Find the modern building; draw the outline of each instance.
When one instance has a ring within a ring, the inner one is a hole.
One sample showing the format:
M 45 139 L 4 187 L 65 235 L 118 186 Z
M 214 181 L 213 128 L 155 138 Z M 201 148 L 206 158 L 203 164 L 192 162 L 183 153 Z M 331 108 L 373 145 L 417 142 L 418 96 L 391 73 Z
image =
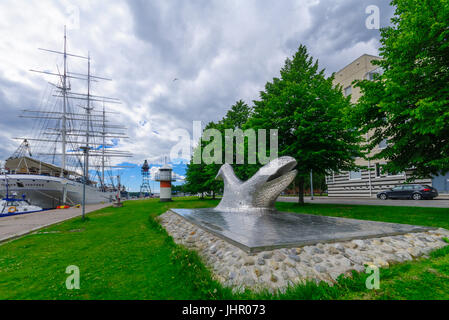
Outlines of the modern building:
M 387 162 L 381 159 L 373 161 L 357 158 L 356 164 L 367 168 L 359 171 L 354 171 L 330 174 L 326 178 L 326 183 L 328 187 L 328 196 L 341 197 L 375 197 L 378 191 L 396 186 L 405 182 L 408 177 L 410 177 L 412 170 L 407 171 L 396 175 L 390 174 L 381 170 L 381 165 Z M 375 73 L 381 73 L 382 69 L 377 66 L 372 64 L 371 61 L 381 59 L 380 57 L 364 54 L 339 71 L 335 75 L 334 84 L 340 84 L 345 96 L 351 95 L 351 102 L 356 103 L 361 95 L 360 89 L 356 88 L 352 85 L 352 81 L 365 79 L 372 80 Z M 432 178 L 415 180 L 414 183 L 419 183 L 431 185 L 437 189 L 441 195 L 449 192 L 449 173 L 445 176 L 440 176 Z M 382 141 L 371 153 L 370 155 L 376 154 L 387 145 L 387 141 Z

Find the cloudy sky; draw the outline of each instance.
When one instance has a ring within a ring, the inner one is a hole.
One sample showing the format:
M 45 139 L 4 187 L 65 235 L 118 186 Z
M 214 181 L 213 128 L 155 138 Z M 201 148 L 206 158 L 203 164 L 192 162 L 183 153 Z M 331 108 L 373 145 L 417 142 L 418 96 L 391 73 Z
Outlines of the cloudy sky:
M 122 105 L 110 105 L 111 110 L 120 111 L 121 115 L 115 115 L 117 121 L 128 126 L 129 141 L 120 141 L 120 146 L 132 152 L 131 164 L 141 164 L 145 158 L 151 163 L 160 163 L 178 141 L 177 128 L 192 132 L 192 121 L 198 120 L 204 123 L 221 119 L 232 104 L 241 98 L 250 105 L 257 98 L 265 83 L 278 75 L 285 59 L 293 54 L 300 44 L 305 44 L 312 56 L 318 59 L 321 68 L 325 68 L 328 75 L 340 69 L 364 53 L 377 55 L 379 46 L 379 30 L 366 28 L 367 6 L 374 5 L 379 8 L 380 27 L 387 26 L 394 11 L 387 0 L 188 0 L 126 0 L 55 1 L 1 0 L 0 8 L 0 160 L 4 161 L 21 143 L 11 138 L 33 135 L 33 122 L 19 117 L 20 110 L 42 106 L 51 78 L 30 72 L 29 69 L 54 70 L 61 61 L 59 57 L 36 50 L 41 47 L 62 51 L 64 25 L 68 26 L 68 50 L 77 54 L 91 54 L 93 72 L 98 75 L 110 77 L 115 81 L 93 86 L 94 93 L 120 98 Z M 139 169 L 124 170 L 124 182 L 136 191 L 140 182 Z M 73 61 L 72 70 L 83 71 L 79 61 Z M 182 176 L 183 170 L 177 166 L 176 172 Z

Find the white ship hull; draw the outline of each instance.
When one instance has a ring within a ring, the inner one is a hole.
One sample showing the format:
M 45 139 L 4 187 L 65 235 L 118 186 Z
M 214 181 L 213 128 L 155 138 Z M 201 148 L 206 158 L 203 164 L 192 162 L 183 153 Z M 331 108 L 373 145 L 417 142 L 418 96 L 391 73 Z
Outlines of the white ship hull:
M 64 193 L 66 197 L 66 204 L 71 205 L 82 204 L 83 184 L 75 181 L 64 178 L 27 174 L 8 174 L 6 180 L 4 175 L 0 176 L 0 196 L 6 196 L 6 181 L 8 182 L 8 194 L 16 193 L 18 198 L 25 194 L 27 200 L 33 205 L 38 206 L 44 209 L 51 209 L 63 204 Z M 86 204 L 107 203 L 112 202 L 115 196 L 115 192 L 104 192 L 92 186 L 86 185 Z

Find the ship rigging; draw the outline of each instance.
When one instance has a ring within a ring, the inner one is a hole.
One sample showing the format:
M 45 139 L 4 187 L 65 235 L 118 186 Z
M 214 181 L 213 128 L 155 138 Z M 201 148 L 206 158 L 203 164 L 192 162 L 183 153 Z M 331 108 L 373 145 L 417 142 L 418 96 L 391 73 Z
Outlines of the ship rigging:
M 39 123 L 39 134 L 35 137 L 15 137 L 23 142 L 16 152 L 6 161 L 5 169 L 8 173 L 10 182 L 0 181 L 0 193 L 8 184 L 10 188 L 19 188 L 32 201 L 45 204 L 44 208 L 58 204 L 75 204 L 79 200 L 77 184 L 81 184 L 84 171 L 88 177 L 85 182 L 91 188 L 88 201 L 92 203 L 110 200 L 115 189 L 113 177 L 109 169 L 124 167 L 111 164 L 111 158 L 126 158 L 132 155 L 127 151 L 118 149 L 121 141 L 128 138 L 125 132 L 127 127 L 111 122 L 107 115 L 112 114 L 118 116 L 118 112 L 106 110 L 106 106 L 110 104 L 117 105 L 122 102 L 117 98 L 93 94 L 92 89 L 92 84 L 113 80 L 108 78 L 92 75 L 90 53 L 85 56 L 72 53 L 67 51 L 67 35 L 64 27 L 64 43 L 62 51 L 39 48 L 39 50 L 62 57 L 62 73 L 58 66 L 56 71 L 39 70 L 31 69 L 30 71 L 52 77 L 56 77 L 58 82 L 49 82 L 51 89 L 46 101 L 56 101 L 52 108 L 42 110 L 24 109 L 20 117 L 33 119 Z M 69 58 L 87 63 L 87 74 L 69 71 L 68 64 Z M 76 93 L 72 88 L 72 81 L 84 83 L 86 92 L 82 93 L 82 85 Z M 37 201 L 47 193 L 47 198 L 53 198 L 53 201 Z M 38 181 L 41 183 L 25 183 L 21 180 L 28 180 L 32 178 L 34 182 Z M 106 175 L 109 171 L 110 184 L 105 183 Z M 31 155 L 31 143 L 34 147 Z M 46 181 L 44 177 L 53 177 Z M 83 150 L 88 150 L 85 157 Z

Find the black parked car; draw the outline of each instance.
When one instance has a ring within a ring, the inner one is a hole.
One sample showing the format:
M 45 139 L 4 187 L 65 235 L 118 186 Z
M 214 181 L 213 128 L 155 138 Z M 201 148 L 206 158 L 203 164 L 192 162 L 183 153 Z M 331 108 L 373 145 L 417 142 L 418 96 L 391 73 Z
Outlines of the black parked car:
M 382 191 L 377 194 L 377 198 L 382 200 L 391 199 L 411 199 L 415 200 L 428 199 L 432 199 L 438 196 L 438 191 L 434 188 L 427 185 L 413 184 L 403 184 L 405 185 L 396 186 L 391 189 Z

